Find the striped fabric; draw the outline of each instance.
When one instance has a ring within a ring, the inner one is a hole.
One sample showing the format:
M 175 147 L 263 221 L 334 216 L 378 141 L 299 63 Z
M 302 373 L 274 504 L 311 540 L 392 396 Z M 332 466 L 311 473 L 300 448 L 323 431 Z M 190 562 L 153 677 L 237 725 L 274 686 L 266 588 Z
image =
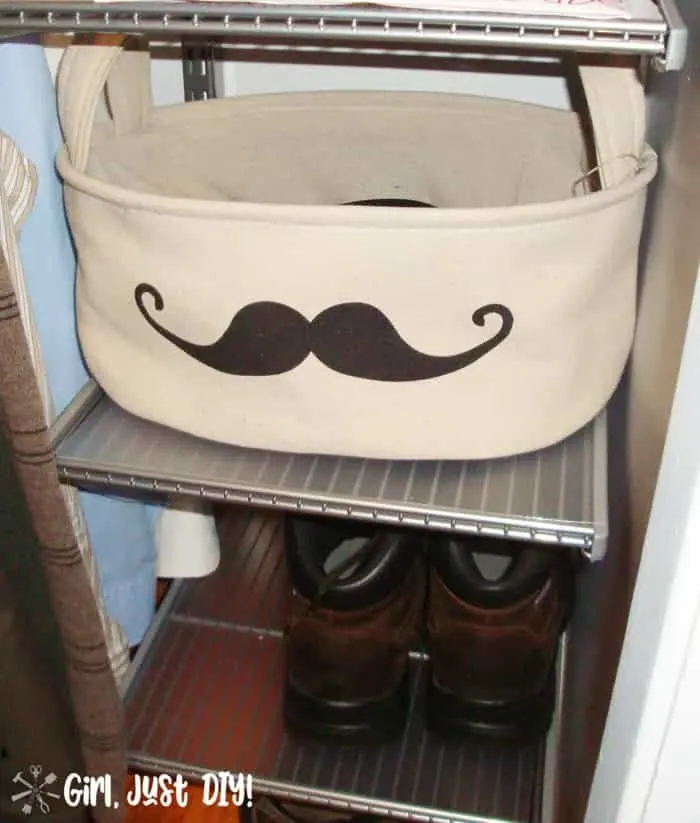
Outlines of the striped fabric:
M 113 774 L 115 786 L 123 786 L 126 775 L 123 714 L 115 674 L 120 677 L 127 665 L 126 645 L 119 630 L 105 614 L 95 567 L 76 494 L 59 483 L 47 425 L 51 408 L 44 370 L 25 289 L 17 245 L 17 232 L 31 208 L 37 180 L 33 168 L 4 134 L 0 133 L 0 353 L 0 407 L 5 430 L 33 523 L 64 648 L 67 671 L 87 774 Z M 123 802 L 118 809 L 95 809 L 96 821 L 121 819 Z
M 17 239 L 17 233 L 32 204 L 37 183 L 35 169 L 31 163 L 7 136 L 0 132 L 0 246 L 4 252 L 15 292 L 45 415 L 47 421 L 55 419 L 47 377 L 38 336 L 34 325 L 31 308 L 23 274 Z M 97 569 L 77 491 L 70 487 L 62 487 L 63 494 L 96 601 L 107 645 L 111 665 L 118 682 L 123 677 L 128 667 L 129 653 L 126 638 L 120 626 L 110 618 L 106 611 Z
M 0 128 L 34 166 L 39 182 L 33 206 L 24 223 L 18 240 L 26 291 L 31 307 L 34 330 L 41 346 L 45 376 L 55 414 L 61 414 L 89 380 L 75 328 L 76 318 L 74 293 L 77 262 L 65 213 L 63 188 L 55 170 L 55 153 L 63 141 L 56 106 L 56 94 L 45 51 L 36 34 L 0 41 Z M 118 623 L 131 647 L 140 644 L 154 615 L 154 593 L 156 573 L 156 548 L 149 508 L 141 501 L 81 490 L 78 497 L 99 576 L 105 607 L 111 619 Z

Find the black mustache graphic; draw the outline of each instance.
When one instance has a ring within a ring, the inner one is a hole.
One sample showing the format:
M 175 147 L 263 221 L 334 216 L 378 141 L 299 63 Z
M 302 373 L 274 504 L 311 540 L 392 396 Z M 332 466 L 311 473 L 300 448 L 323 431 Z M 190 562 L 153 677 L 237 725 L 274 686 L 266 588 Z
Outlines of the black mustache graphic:
M 330 369 L 352 377 L 388 382 L 408 382 L 440 377 L 464 368 L 477 361 L 497 346 L 510 334 L 513 324 L 512 312 L 501 304 L 484 305 L 473 313 L 472 321 L 482 328 L 489 313 L 498 315 L 502 322 L 500 330 L 490 339 L 467 351 L 449 356 L 431 356 L 414 349 L 401 337 L 384 314 L 372 305 L 357 302 L 338 304 L 323 311 L 310 322 L 296 310 L 284 304 L 268 301 L 251 303 L 236 313 L 227 329 L 216 342 L 206 345 L 192 343 L 170 332 L 151 317 L 143 301 L 145 295 L 152 296 L 156 311 L 164 310 L 164 302 L 160 293 L 151 285 L 143 283 L 136 287 L 134 296 L 140 312 L 153 329 L 177 347 L 204 365 L 223 373 L 241 376 L 269 376 L 282 374 L 296 368 L 312 353 Z
M 345 206 L 362 206 L 395 207 L 408 207 L 435 208 L 430 204 L 413 199 L 386 197 L 384 198 L 373 198 L 347 202 L 342 204 Z

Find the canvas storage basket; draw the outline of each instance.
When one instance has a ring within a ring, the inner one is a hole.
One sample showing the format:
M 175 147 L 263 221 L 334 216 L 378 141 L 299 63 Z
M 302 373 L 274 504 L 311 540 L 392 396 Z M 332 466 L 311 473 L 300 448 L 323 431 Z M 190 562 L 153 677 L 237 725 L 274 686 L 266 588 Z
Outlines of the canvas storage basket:
M 638 248 L 647 187 L 656 172 L 657 156 L 645 142 L 645 96 L 633 70 L 580 66 L 598 158 L 587 159 L 583 125 L 574 113 L 512 102 L 441 93 L 325 92 L 249 96 L 153 108 L 147 53 L 114 46 L 70 46 L 59 70 L 58 99 L 65 143 L 57 158 L 79 260 L 76 301 L 79 338 L 90 371 L 115 402 L 134 414 L 201 437 L 248 447 L 381 458 L 480 459 L 527 452 L 561 440 L 591 420 L 605 405 L 621 376 L 633 339 Z M 434 208 L 347 206 L 348 201 L 396 196 L 430 203 Z M 105 83 L 111 119 L 95 120 Z M 602 191 L 586 186 L 598 164 Z

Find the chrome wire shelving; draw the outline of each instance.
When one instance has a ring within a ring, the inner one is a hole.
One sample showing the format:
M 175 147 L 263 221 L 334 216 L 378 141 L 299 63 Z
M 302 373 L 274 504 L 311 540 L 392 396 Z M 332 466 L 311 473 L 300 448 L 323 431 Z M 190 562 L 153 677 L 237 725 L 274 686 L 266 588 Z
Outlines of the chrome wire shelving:
M 82 394 L 57 425 L 57 461 L 61 480 L 81 487 L 142 495 L 198 497 L 208 501 L 241 504 L 253 507 L 366 520 L 380 523 L 536 542 L 581 551 L 595 561 L 605 553 L 608 530 L 607 501 L 607 437 L 604 411 L 594 422 L 561 443 L 541 451 L 506 459 L 483 461 L 386 461 L 272 452 L 239 448 L 204 440 L 131 416 L 95 389 Z
M 19 32 L 108 32 L 174 36 L 223 37 L 231 40 L 230 46 L 247 49 L 253 41 L 259 48 L 268 49 L 346 53 L 426 53 L 430 56 L 458 56 L 464 47 L 650 55 L 661 68 L 679 69 L 685 56 L 686 32 L 672 0 L 663 0 L 657 5 L 651 0 L 632 0 L 634 13 L 626 19 L 601 19 L 552 14 L 547 15 L 415 10 L 366 5 L 308 6 L 235 3 L 133 2 L 92 3 L 54 2 L 0 3 L 0 32 L 6 35 Z
M 401 740 L 369 751 L 292 739 L 285 731 L 280 712 L 284 673 L 283 627 L 286 585 L 279 543 L 279 522 L 283 515 L 309 513 L 545 544 L 599 559 L 606 551 L 608 530 L 606 413 L 563 442 L 537 453 L 497 461 L 376 461 L 247 450 L 204 441 L 131 416 L 92 385 L 80 393 L 53 428 L 60 480 L 83 488 L 144 498 L 194 497 L 230 505 L 220 568 L 207 579 L 177 582 L 161 608 L 124 684 L 130 762 L 135 768 L 201 778 L 204 772 L 220 769 L 253 773 L 256 791 L 332 807 L 432 823 L 539 823 L 544 794 L 552 794 L 558 731 L 556 720 L 548 740 L 517 748 L 435 740 L 423 730 L 420 710 L 426 663 L 424 655 L 413 656 L 412 712 Z M 570 16 L 421 11 L 368 5 L 324 6 L 164 2 L 91 3 L 56 0 L 52 2 L 0 3 L 0 38 L 36 32 L 145 34 L 151 38 L 223 43 L 240 52 L 306 52 L 459 58 L 479 50 L 648 56 L 658 70 L 679 70 L 685 59 L 687 32 L 672 0 L 630 0 L 634 13 L 627 19 L 598 19 Z

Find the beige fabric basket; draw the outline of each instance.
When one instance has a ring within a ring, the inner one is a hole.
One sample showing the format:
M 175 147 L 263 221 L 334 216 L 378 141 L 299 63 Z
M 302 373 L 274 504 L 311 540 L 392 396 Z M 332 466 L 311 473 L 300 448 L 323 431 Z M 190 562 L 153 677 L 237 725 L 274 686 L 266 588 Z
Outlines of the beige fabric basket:
M 587 163 L 584 131 L 576 114 L 531 105 L 440 93 L 332 92 L 261 95 L 153 108 L 147 53 L 115 46 L 71 46 L 59 68 L 58 101 L 66 143 L 57 156 L 78 256 L 77 311 L 79 339 L 92 374 L 115 402 L 134 414 L 208 439 L 254 448 L 381 458 L 482 459 L 527 452 L 559 441 L 591 420 L 605 405 L 621 376 L 633 340 L 638 249 L 647 187 L 657 169 L 657 156 L 645 142 L 645 100 L 635 73 L 627 68 L 580 67 L 598 158 Z M 438 208 L 346 206 L 347 201 L 398 196 L 427 202 Z M 96 123 L 96 110 L 106 83 L 111 119 Z M 590 192 L 585 185 L 597 161 L 603 190 Z

